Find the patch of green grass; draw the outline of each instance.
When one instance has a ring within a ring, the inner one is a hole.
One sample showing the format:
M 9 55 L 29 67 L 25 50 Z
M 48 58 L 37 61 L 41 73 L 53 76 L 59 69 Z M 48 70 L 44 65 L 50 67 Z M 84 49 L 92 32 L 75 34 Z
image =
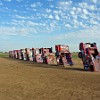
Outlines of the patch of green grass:
M 0 53 L 0 57 L 2 58 L 9 57 L 9 54 L 7 53 Z
M 78 53 L 72 53 L 72 58 L 76 58 L 77 60 L 78 56 Z

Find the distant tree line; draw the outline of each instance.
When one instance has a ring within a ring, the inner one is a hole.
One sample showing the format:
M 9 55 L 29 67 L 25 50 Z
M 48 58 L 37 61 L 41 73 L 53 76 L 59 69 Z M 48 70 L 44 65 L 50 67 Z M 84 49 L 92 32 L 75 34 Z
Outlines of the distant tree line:
M 9 53 L 7 52 L 0 52 L 1 53 Z

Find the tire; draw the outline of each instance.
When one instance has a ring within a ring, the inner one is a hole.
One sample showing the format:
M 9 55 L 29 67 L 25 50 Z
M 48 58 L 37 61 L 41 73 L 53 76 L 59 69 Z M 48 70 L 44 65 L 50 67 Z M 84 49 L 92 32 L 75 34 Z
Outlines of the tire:
M 78 55 L 79 58 L 82 58 L 82 52 L 79 52 Z
M 90 71 L 94 71 L 94 68 L 92 64 L 90 67 Z

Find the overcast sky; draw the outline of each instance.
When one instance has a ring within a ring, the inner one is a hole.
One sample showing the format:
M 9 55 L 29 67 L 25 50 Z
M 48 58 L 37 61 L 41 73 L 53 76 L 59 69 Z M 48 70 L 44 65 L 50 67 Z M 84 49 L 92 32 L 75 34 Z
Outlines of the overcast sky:
M 27 48 L 38 47 L 54 47 L 56 43 L 57 44 L 64 44 L 69 45 L 71 51 L 78 51 L 79 47 L 78 47 L 80 42 L 96 42 L 100 52 L 100 0 L 0 0 L 0 51 L 7 51 L 15 49 L 19 49 L 29 47 Z

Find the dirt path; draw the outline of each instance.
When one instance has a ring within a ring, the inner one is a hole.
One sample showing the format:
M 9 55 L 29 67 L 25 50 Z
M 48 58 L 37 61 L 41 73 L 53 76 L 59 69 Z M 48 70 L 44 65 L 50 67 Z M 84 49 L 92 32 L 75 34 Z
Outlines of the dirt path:
M 82 66 L 81 62 L 76 60 L 74 60 L 74 61 L 76 65 L 70 68 L 66 68 L 48 65 L 42 64 L 38 64 L 30 62 L 24 61 L 16 60 L 5 58 L 0 58 L 0 100 L 85 100 L 100 100 L 100 73 L 94 72 L 84 72 L 80 66 L 80 65 Z

